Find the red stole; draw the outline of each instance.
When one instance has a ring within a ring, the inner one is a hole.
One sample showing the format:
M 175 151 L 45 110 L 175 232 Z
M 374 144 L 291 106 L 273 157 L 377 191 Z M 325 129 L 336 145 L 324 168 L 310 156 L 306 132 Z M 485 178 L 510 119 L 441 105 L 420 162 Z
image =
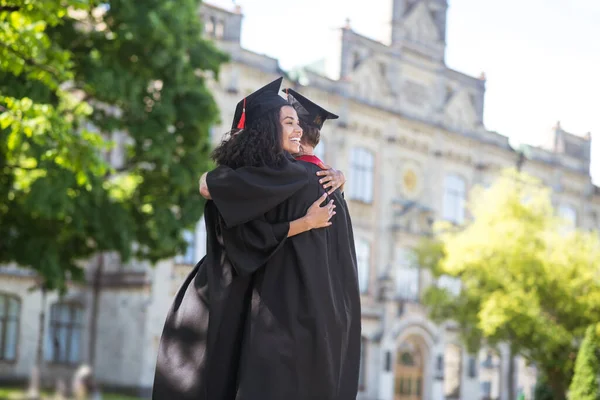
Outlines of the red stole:
M 317 157 L 313 155 L 301 155 L 303 156 L 296 157 L 296 160 L 304 161 L 307 162 L 312 163 L 318 166 L 320 166 L 321 163 L 322 165 L 322 161 Z

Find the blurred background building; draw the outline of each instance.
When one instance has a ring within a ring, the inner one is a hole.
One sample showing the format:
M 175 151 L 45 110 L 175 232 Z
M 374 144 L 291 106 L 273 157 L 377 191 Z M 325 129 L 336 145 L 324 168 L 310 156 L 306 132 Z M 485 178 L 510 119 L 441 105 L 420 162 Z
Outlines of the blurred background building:
M 325 162 L 344 171 L 347 178 L 346 197 L 353 217 L 363 310 L 363 334 L 359 400 L 509 399 L 509 355 L 507 347 L 468 355 L 452 323 L 438 325 L 429 320 L 419 298 L 427 285 L 440 285 L 458 292 L 461 282 L 448 278 L 433 279 L 415 263 L 411 251 L 421 237 L 430 234 L 434 220 L 446 220 L 459 224 L 471 218 L 464 206 L 470 189 L 477 185 L 488 186 L 504 167 L 518 167 L 553 188 L 553 200 L 560 213 L 578 227 L 592 230 L 599 229 L 600 189 L 593 184 L 590 175 L 590 136 L 566 132 L 558 122 L 547 134 L 544 146 L 512 148 L 506 136 L 485 129 L 483 118 L 486 76 L 473 77 L 451 69 L 445 64 L 447 2 L 443 0 L 394 0 L 389 44 L 383 44 L 356 33 L 349 24 L 339 29 L 338 50 L 330 60 L 283 72 L 277 60 L 240 47 L 243 14 L 240 7 L 222 8 L 205 3 L 198 15 L 204 20 L 205 34 L 231 55 L 231 62 L 223 67 L 218 80 L 209 76 L 211 88 L 221 110 L 222 123 L 212 128 L 212 140 L 215 145 L 229 128 L 237 101 L 257 88 L 283 74 L 286 78 L 284 85 L 293 87 L 341 117 L 326 124 L 317 153 Z M 40 311 L 44 306 L 47 314 L 44 337 L 47 372 L 55 376 L 68 375 L 95 350 L 95 376 L 105 385 L 147 394 L 152 384 L 156 354 L 165 316 L 177 288 L 206 250 L 204 224 L 200 221 L 195 231 L 188 233 L 189 251 L 171 260 L 163 261 L 154 267 L 141 263 L 122 265 L 108 254 L 104 258 L 105 272 L 95 287 L 74 287 L 60 300 L 55 294 L 43 298 L 39 291 L 29 291 L 34 285 L 34 276 L 11 266 L 1 268 L 0 286 L 6 288 L 0 295 L 0 376 L 3 381 L 25 379 L 35 359 Z M 536 375 L 535 368 L 515 359 L 515 388 L 531 398 Z M 94 349 L 90 349 L 90 333 L 95 325 L 96 336 Z M 98 310 L 91 309 L 93 295 L 100 297 Z

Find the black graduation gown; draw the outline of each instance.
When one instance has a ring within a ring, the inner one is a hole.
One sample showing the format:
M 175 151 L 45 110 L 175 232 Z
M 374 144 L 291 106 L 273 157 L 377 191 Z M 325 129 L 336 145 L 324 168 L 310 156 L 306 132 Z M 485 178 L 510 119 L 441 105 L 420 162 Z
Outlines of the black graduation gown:
M 208 238 L 207 255 L 195 268 L 183 285 L 168 316 L 159 351 L 153 397 L 157 399 L 236 399 L 240 400 L 277 399 L 356 399 L 360 348 L 360 311 L 356 266 L 350 219 L 341 196 L 332 227 L 307 232 L 286 240 L 289 222 L 301 217 L 322 191 L 312 164 L 291 161 L 283 170 L 241 168 L 235 171 L 222 167 L 209 174 L 208 185 L 214 201 L 207 203 L 206 218 Z M 331 230 L 339 225 L 340 233 Z

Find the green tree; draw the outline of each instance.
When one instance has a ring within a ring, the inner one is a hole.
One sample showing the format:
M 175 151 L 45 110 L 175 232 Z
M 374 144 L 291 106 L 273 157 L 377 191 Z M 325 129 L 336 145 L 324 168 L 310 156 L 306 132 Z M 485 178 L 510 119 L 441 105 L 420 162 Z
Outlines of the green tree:
M 554 400 L 555 398 L 553 394 L 552 389 L 550 386 L 546 377 L 540 374 L 537 379 L 534 391 L 534 400 Z
M 67 280 L 84 278 L 80 262 L 99 252 L 117 251 L 125 261 L 131 256 L 154 262 L 173 255 L 184 248 L 182 229 L 193 226 L 201 215 L 203 203 L 197 194 L 197 177 L 208 168 L 209 128 L 218 119 L 218 109 L 205 83 L 206 75 L 217 76 L 219 66 L 227 58 L 202 36 L 202 28 L 198 14 L 199 0 L 163 1 L 137 1 L 117 0 L 99 3 L 87 0 L 0 0 L 0 237 L 0 263 L 12 262 L 37 270 L 46 289 L 65 289 Z M 124 157 L 114 167 L 105 162 L 115 147 L 116 138 L 124 142 Z
M 117 252 L 124 262 L 132 256 L 153 262 L 172 256 L 185 247 L 182 230 L 193 226 L 201 216 L 203 203 L 197 192 L 197 177 L 208 168 L 209 128 L 218 119 L 218 109 L 206 85 L 206 76 L 217 76 L 219 67 L 227 57 L 201 36 L 202 28 L 198 14 L 199 0 L 152 0 L 140 2 L 124 0 L 97 2 L 90 0 L 0 0 L 0 238 L 0 264 L 15 263 L 38 272 L 42 293 L 53 290 L 65 291 L 69 281 L 84 280 L 84 262 L 98 253 L 97 269 L 93 272 L 95 300 L 99 294 L 104 252 Z M 44 317 L 42 310 L 37 355 L 37 377 L 41 370 Z M 95 351 L 95 319 L 93 315 L 88 360 L 93 365 Z M 98 301 L 93 301 L 92 314 L 98 313 Z
M 0 237 L 0 263 L 13 262 L 32 267 L 40 273 L 51 287 L 60 286 L 60 277 L 69 274 L 79 277 L 78 271 L 67 252 L 80 257 L 88 255 L 81 230 L 71 228 L 78 202 L 74 200 L 78 190 L 85 190 L 90 187 L 92 177 L 105 175 L 107 166 L 98 150 L 105 144 L 101 136 L 83 129 L 83 122 L 92 112 L 91 107 L 61 85 L 74 78 L 71 55 L 51 40 L 46 31 L 61 22 L 66 13 L 60 1 L 0 1 Z M 84 8 L 85 4 L 74 1 L 69 6 L 74 10 Z
M 600 400 L 600 324 L 596 324 L 591 326 L 586 330 L 586 334 L 578 353 L 575 365 L 574 374 L 570 387 L 569 398 L 575 400 Z
M 470 205 L 473 221 L 462 227 L 437 225 L 438 232 L 435 242 L 424 242 L 417 251 L 420 264 L 431 271 L 434 277 L 445 275 L 461 279 L 461 293 L 457 296 L 442 288 L 431 286 L 424 295 L 424 301 L 430 308 L 432 319 L 439 321 L 452 319 L 460 325 L 462 335 L 469 350 L 474 351 L 483 343 L 493 346 L 503 343 L 509 343 L 512 354 L 520 354 L 535 365 L 547 378 L 557 399 L 564 399 L 572 373 L 577 348 L 576 343 L 588 325 L 600 319 L 600 282 L 598 278 L 600 258 L 600 244 L 596 233 L 582 232 L 568 227 L 565 222 L 556 217 L 550 199 L 550 191 L 534 178 L 512 171 L 506 171 L 489 190 L 477 189 L 472 193 Z

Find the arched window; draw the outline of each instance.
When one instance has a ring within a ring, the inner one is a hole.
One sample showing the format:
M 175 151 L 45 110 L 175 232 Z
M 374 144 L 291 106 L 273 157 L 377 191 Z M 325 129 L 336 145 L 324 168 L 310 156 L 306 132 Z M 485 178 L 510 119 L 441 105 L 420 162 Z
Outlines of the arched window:
M 12 295 L 0 293 L 0 360 L 5 361 L 16 361 L 19 332 L 19 328 L 21 304 L 19 298 Z
M 401 353 L 399 362 L 403 365 L 406 366 L 414 366 L 415 364 L 414 358 L 413 357 L 411 353 L 406 351 L 402 353 Z

